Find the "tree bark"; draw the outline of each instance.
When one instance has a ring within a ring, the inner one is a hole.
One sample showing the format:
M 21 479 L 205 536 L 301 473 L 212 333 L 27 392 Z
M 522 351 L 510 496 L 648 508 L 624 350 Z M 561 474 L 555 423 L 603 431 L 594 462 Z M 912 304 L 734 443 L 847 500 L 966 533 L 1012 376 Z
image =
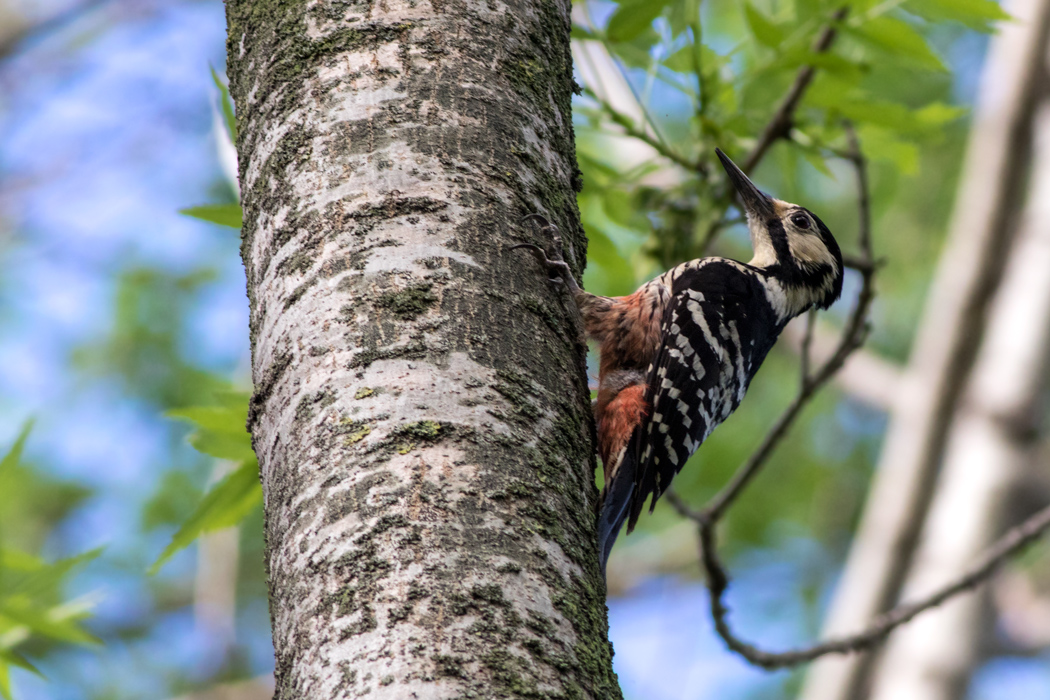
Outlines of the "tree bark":
M 1028 158 L 1033 112 L 1043 78 L 1050 0 L 1016 0 L 1005 7 L 1018 21 L 1004 23 L 990 45 L 951 228 L 892 414 L 878 468 L 851 551 L 824 627 L 825 637 L 851 634 L 898 600 L 931 499 L 953 414 L 968 377 L 984 330 L 987 306 L 1000 280 Z M 872 654 L 820 659 L 810 670 L 800 697 L 804 700 L 860 700 L 867 696 L 872 662 Z
M 541 212 L 560 226 L 577 275 L 585 248 L 573 191 L 579 183 L 572 135 L 568 0 L 531 0 L 509 4 L 444 0 L 325 3 L 296 0 L 228 0 L 228 71 L 237 108 L 243 229 L 255 390 L 248 418 L 264 487 L 268 570 L 278 699 L 305 698 L 618 698 L 595 541 L 592 431 L 581 329 L 571 302 L 526 255 L 506 250 L 515 242 L 550 243 L 517 222 L 525 213 Z

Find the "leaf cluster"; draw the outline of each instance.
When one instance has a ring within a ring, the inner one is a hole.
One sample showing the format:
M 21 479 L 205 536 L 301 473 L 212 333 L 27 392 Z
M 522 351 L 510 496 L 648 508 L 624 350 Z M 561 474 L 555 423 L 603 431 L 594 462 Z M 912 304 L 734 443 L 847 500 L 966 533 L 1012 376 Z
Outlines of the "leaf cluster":
M 640 270 L 644 276 L 710 252 L 720 233 L 737 222 L 713 148 L 720 147 L 740 163 L 764 156 L 769 127 L 775 126 L 772 139 L 786 143 L 775 152 L 783 179 L 796 180 L 802 163 L 829 177 L 844 143 L 843 119 L 855 122 L 868 160 L 906 175 L 916 173 L 919 146 L 941 137 L 943 129 L 965 113 L 950 102 L 950 76 L 934 40 L 946 22 L 987 32 L 1007 16 L 993 0 L 907 0 L 900 2 L 803 0 L 702 3 L 698 0 L 621 0 L 605 19 L 585 12 L 589 22 L 572 30 L 577 42 L 597 44 L 612 57 L 620 76 L 580 62 L 586 84 L 576 109 L 579 161 L 585 184 L 580 200 L 586 230 L 598 233 L 591 281 L 601 284 L 624 278 L 627 266 Z M 774 122 L 803 71 L 813 73 L 784 124 Z M 819 49 L 820 38 L 830 29 L 834 36 L 827 49 Z
M 11 667 L 19 668 L 42 675 L 24 653 L 24 647 L 52 643 L 62 643 L 86 645 L 95 644 L 100 641 L 84 628 L 83 624 L 95 602 L 91 596 L 67 601 L 63 594 L 64 584 L 75 570 L 98 556 L 102 550 L 96 549 L 72 557 L 49 562 L 3 539 L 0 543 L 0 696 L 6 700 L 13 698 L 11 682 Z M 11 482 L 18 479 L 23 450 L 32 428 L 32 421 L 28 421 L 13 444 L 0 459 L 0 493 L 11 494 Z

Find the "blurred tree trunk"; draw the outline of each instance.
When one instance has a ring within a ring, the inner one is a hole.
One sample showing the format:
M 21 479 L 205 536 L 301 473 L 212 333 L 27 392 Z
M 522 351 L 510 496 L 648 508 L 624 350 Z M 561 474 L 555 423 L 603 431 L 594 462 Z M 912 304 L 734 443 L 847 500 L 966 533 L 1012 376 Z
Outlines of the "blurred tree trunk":
M 194 620 L 198 633 L 208 640 L 211 653 L 227 656 L 234 647 L 236 640 L 236 598 L 238 575 L 240 526 L 233 526 L 201 536 L 198 541 L 197 554 L 197 568 L 194 585 Z M 216 483 L 232 471 L 238 464 L 223 460 L 217 460 L 212 469 L 211 484 Z
M 540 212 L 559 224 L 570 252 L 586 250 L 573 192 L 578 183 L 570 114 L 569 0 L 499 4 L 436 0 L 333 4 L 228 0 L 228 71 L 238 114 L 238 142 L 255 392 L 248 419 L 264 485 L 268 571 L 278 699 L 512 697 L 618 698 L 595 542 L 592 432 L 580 326 L 568 298 L 550 283 L 531 257 L 506 247 L 537 235 L 517 222 L 527 212 Z
M 986 311 L 1000 279 L 1021 197 L 1031 142 L 1032 119 L 1039 89 L 1045 80 L 1045 61 L 1050 0 L 1017 0 L 1006 7 L 1018 20 L 1003 24 L 998 35 L 991 40 L 950 234 L 933 283 L 885 439 L 880 462 L 846 566 L 824 628 L 825 636 L 847 635 L 898 601 L 934 491 L 953 415 L 967 381 L 985 328 Z M 812 665 L 801 696 L 804 700 L 859 700 L 867 696 L 873 657 L 869 654 L 823 659 Z
M 998 292 L 990 309 L 989 324 L 974 371 L 951 429 L 936 493 L 904 589 L 904 598 L 919 597 L 961 573 L 1006 527 L 1016 523 L 1009 510 L 1033 454 L 1041 418 L 1041 407 L 1050 340 L 1050 229 L 1046 223 L 1050 218 L 1050 105 L 1044 101 L 1036 121 L 1035 165 L 1027 207 Z M 900 630 L 891 640 L 874 673 L 872 700 L 960 700 L 965 697 L 971 669 L 977 661 L 988 628 L 986 591 L 979 594 L 960 597 Z

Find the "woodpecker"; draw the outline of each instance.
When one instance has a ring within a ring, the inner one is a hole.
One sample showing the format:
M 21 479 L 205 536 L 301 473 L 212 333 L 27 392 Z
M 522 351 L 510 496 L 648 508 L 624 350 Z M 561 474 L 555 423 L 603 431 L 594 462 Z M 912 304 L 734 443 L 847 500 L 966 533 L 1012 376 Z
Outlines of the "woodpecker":
M 624 297 L 598 297 L 582 290 L 563 259 L 557 230 L 540 216 L 530 215 L 554 235 L 555 249 L 550 256 L 532 243 L 513 246 L 531 251 L 555 282 L 564 282 L 581 313 L 586 334 L 599 348 L 599 385 L 594 408 L 605 479 L 598 525 L 602 571 L 624 520 L 630 533 L 651 493 L 650 512 L 675 475 L 711 432 L 737 408 L 761 364 L 788 321 L 814 307 L 826 309 L 842 294 L 843 264 L 840 248 L 826 225 L 807 208 L 775 199 L 761 192 L 720 149 L 715 150 L 740 200 L 746 219 L 755 256 L 747 263 L 714 256 L 681 263 Z

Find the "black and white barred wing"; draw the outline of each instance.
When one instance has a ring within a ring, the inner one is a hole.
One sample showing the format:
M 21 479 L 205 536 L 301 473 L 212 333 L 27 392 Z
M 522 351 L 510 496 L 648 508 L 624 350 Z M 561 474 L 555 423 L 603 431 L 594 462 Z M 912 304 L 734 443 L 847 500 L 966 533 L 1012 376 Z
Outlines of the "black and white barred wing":
M 663 317 L 662 343 L 649 369 L 646 399 L 650 409 L 631 442 L 636 451 L 636 469 L 627 530 L 632 530 L 649 494 L 653 494 L 650 510 L 678 472 L 716 426 L 726 419 L 742 400 L 754 370 L 755 349 L 768 314 L 757 309 L 759 318 L 755 318 L 755 284 L 748 274 L 727 263 L 712 262 L 685 273 L 675 281 L 672 297 Z

